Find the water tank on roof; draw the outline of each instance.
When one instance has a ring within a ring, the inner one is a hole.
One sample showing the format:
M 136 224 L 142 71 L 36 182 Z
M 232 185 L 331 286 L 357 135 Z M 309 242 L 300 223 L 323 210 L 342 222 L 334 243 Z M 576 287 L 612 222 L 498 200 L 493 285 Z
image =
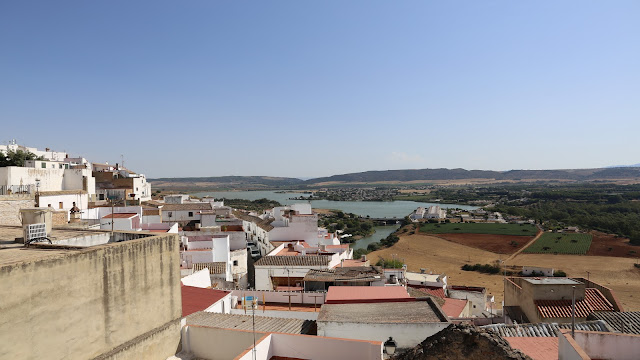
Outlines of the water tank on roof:
M 44 223 L 45 225 L 47 237 L 51 233 L 52 229 L 52 220 L 53 208 L 25 208 L 20 210 L 22 221 L 22 226 L 25 231 L 28 225 Z

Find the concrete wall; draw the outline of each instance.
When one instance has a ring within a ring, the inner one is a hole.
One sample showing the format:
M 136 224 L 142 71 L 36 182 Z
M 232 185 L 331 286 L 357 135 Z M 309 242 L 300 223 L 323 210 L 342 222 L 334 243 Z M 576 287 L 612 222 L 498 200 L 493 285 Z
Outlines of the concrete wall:
M 564 329 L 558 337 L 558 356 L 559 360 L 592 360 L 577 343 L 570 335 L 570 331 L 564 331 Z
M 201 288 L 210 288 L 212 285 L 210 276 L 209 269 L 203 269 L 185 277 L 181 278 L 181 282 L 183 285 Z
M 612 333 L 596 332 L 576 331 L 574 337 L 579 346 L 584 350 L 589 357 L 597 359 L 636 360 L 640 355 L 640 335 L 636 335 Z
M 232 308 L 232 304 L 231 295 L 229 294 L 206 309 L 203 311 L 207 312 L 220 313 L 228 314 L 230 313 Z
M 178 326 L 181 315 L 181 302 L 179 262 L 179 238 L 175 235 L 162 235 L 75 250 L 55 251 L 40 260 L 0 266 L 0 350 L 0 358 L 25 359 L 82 359 L 98 357 L 107 358 L 146 358 L 163 359 L 174 354 L 179 344 Z
M 250 296 L 255 296 L 261 304 L 263 300 L 268 303 L 289 303 L 289 297 L 285 295 L 293 294 L 300 296 L 291 296 L 291 304 L 307 304 L 311 305 L 316 304 L 318 305 L 318 312 L 321 305 L 324 304 L 326 293 L 322 292 L 298 292 L 276 291 L 232 290 L 232 296 L 237 296 L 239 300 L 243 297 Z
M 262 305 L 259 305 L 259 309 L 255 310 L 255 316 L 283 318 L 290 318 L 306 320 L 317 320 L 319 313 L 320 309 L 320 305 L 317 306 L 317 312 L 303 311 L 299 311 L 291 310 L 293 311 L 283 310 L 263 310 Z M 249 310 L 245 311 L 244 309 L 231 309 L 230 314 L 247 315 L 251 315 L 253 311 Z
M 20 209 L 27 208 L 31 208 L 35 207 L 35 202 L 33 198 L 22 198 L 12 199 L 11 195 L 7 196 L 0 196 L 0 225 L 13 225 L 17 226 L 22 225 L 22 222 L 20 214 Z
M 185 326 L 182 330 L 182 352 L 194 355 L 194 357 L 211 360 L 227 360 L 232 359 L 241 354 L 244 350 L 253 345 L 254 337 L 253 333 L 249 331 L 239 331 L 196 326 Z M 262 338 L 266 333 L 256 332 L 256 340 Z
M 420 324 L 380 324 L 358 323 L 324 322 L 318 322 L 318 336 L 322 336 L 361 340 L 378 341 L 384 342 L 391 336 L 398 344 L 398 348 L 408 348 L 416 346 L 430 336 L 447 327 L 451 323 L 447 322 Z
M 486 298 L 485 294 L 478 292 L 467 291 L 455 290 L 451 290 L 450 287 L 447 291 L 450 298 L 467 300 L 471 301 L 470 308 L 472 315 L 477 316 L 482 316 L 485 309 L 486 302 Z

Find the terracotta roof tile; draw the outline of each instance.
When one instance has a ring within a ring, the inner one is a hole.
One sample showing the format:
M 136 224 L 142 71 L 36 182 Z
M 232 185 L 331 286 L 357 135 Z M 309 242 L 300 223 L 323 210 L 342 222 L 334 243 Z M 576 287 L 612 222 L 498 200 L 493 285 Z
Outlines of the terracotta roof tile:
M 193 266 L 193 271 L 199 271 L 208 268 L 210 274 L 222 274 L 226 273 L 226 263 L 224 262 L 208 262 L 206 263 L 194 263 Z M 203 249 L 206 250 L 211 250 L 209 249 Z
M 586 288 L 584 300 L 576 301 L 576 317 L 581 318 L 586 318 L 591 312 L 598 311 L 614 311 L 614 307 L 604 296 L 598 289 L 592 288 Z M 534 301 L 539 313 L 542 318 L 570 318 L 572 315 L 572 300 L 536 300 Z
M 446 298 L 443 307 L 442 305 L 442 310 L 450 317 L 455 318 L 460 317 L 461 314 L 468 302 L 468 300 Z
M 558 337 L 504 337 L 514 349 L 518 349 L 530 357 L 534 360 L 558 360 Z
M 129 218 L 139 215 L 136 213 L 116 213 L 112 214 L 106 215 L 102 217 L 103 219 L 112 218 Z
M 412 287 L 414 290 L 438 297 L 444 299 L 445 299 L 446 296 L 443 288 L 439 287 Z
M 389 302 L 415 301 L 415 298 L 410 297 L 405 288 L 401 286 L 330 286 L 327 292 L 325 303 L 330 304 L 368 303 Z

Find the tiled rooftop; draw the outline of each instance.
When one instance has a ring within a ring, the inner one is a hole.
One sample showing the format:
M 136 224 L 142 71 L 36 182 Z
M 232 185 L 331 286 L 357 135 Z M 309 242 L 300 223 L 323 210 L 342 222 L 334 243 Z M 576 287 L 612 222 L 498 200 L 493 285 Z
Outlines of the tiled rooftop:
M 327 293 L 325 303 L 341 304 L 352 303 L 394 302 L 401 301 L 413 301 L 414 299 L 409 296 L 407 290 L 402 286 L 331 286 Z
M 212 208 L 210 203 L 185 203 L 181 204 L 164 204 L 161 211 L 175 211 L 204 210 L 211 210 Z
M 392 324 L 447 322 L 446 315 L 431 301 L 414 301 L 410 302 L 376 303 L 344 304 L 323 304 L 318 317 L 318 322 L 334 322 Z
M 441 287 L 411 287 L 414 291 L 421 292 L 429 295 L 436 296 L 443 299 L 446 298 L 444 289 Z
M 258 217 L 250 215 L 238 210 L 233 210 L 233 215 L 237 218 L 246 221 L 255 223 L 257 226 L 266 231 L 270 231 L 275 227 L 270 224 L 273 222 L 273 219 L 262 219 Z
M 385 278 L 381 267 L 371 266 L 364 267 L 362 266 L 357 266 L 355 267 L 338 267 L 330 269 L 320 270 L 310 270 L 306 275 L 303 280 L 306 281 L 330 282 L 341 281 L 378 281 Z
M 192 314 L 187 317 L 187 325 L 191 325 L 215 328 L 252 331 L 253 327 L 252 320 L 253 316 L 249 315 L 223 314 L 219 313 L 210 313 L 201 311 Z M 295 334 L 315 334 L 316 328 L 315 321 L 287 318 L 276 318 L 272 317 L 258 316 L 259 311 L 256 311 L 255 322 L 255 331 L 260 332 L 275 332 Z
M 584 300 L 576 301 L 576 317 L 581 318 L 586 318 L 591 312 L 598 311 L 613 311 L 614 309 L 613 305 L 609 302 L 599 290 L 594 288 L 586 288 Z M 539 313 L 542 318 L 570 318 L 572 315 L 572 300 L 536 300 L 534 301 Z
M 508 325 L 503 323 L 501 324 L 496 324 L 483 326 L 481 327 L 497 333 L 503 337 L 556 337 L 558 329 L 571 329 L 571 323 L 549 323 L 523 324 Z M 611 328 L 603 321 L 587 321 L 585 322 L 576 322 L 576 330 L 605 332 L 611 332 Z
M 255 264 L 255 266 L 328 266 L 331 258 L 330 256 L 322 255 L 315 255 L 293 256 L 265 256 L 258 260 Z
M 450 317 L 455 318 L 460 317 L 461 313 L 467 304 L 469 300 L 446 298 L 444 304 L 441 309 Z
M 612 328 L 617 331 L 630 334 L 635 334 L 640 335 L 640 312 L 636 311 L 632 312 L 608 312 L 594 312 L 589 315 L 587 319 L 590 320 L 603 320 Z
M 103 219 L 114 218 L 118 219 L 119 218 L 131 218 L 139 214 L 135 213 L 112 213 L 114 214 L 109 214 L 102 217 Z
M 533 338 L 511 337 L 505 337 L 505 340 L 510 344 L 512 348 L 520 350 L 534 360 L 558 360 L 558 338 Z

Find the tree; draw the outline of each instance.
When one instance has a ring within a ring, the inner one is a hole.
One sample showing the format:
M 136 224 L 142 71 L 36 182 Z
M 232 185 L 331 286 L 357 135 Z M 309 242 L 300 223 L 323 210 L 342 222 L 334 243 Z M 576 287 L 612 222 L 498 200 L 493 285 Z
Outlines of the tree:
M 0 167 L 14 166 L 23 167 L 26 160 L 46 160 L 42 157 L 39 157 L 32 153 L 28 151 L 19 150 L 15 151 L 9 149 L 6 154 L 4 152 L 0 152 Z

